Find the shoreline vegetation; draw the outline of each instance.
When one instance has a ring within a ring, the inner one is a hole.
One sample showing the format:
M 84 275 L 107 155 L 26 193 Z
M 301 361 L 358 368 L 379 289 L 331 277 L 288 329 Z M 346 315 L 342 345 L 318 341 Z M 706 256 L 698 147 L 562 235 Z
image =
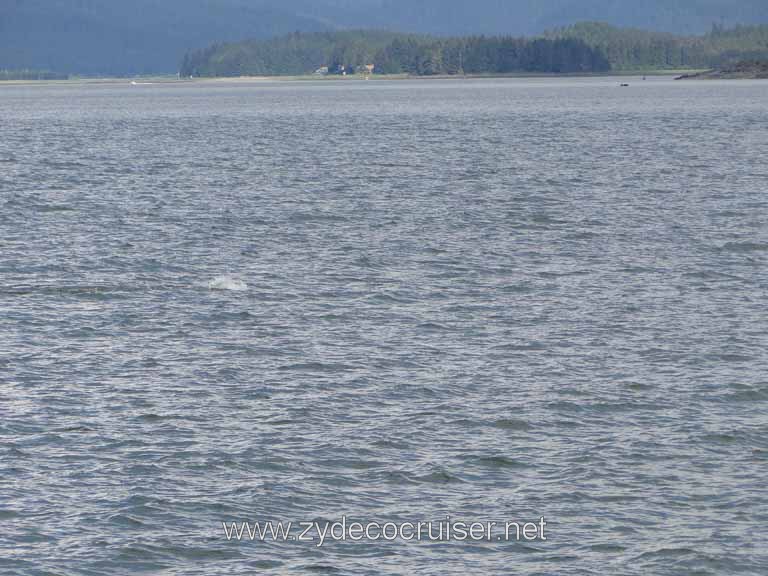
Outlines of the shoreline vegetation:
M 671 78 L 690 77 L 710 71 L 703 69 L 680 69 L 676 70 L 638 70 L 612 71 L 604 73 L 526 73 L 491 74 L 440 75 L 423 76 L 404 74 L 375 74 L 368 76 L 355 74 L 343 76 L 332 75 L 320 76 L 314 74 L 210 77 L 181 78 L 177 75 L 117 77 L 97 77 L 75 76 L 53 79 L 0 79 L 0 86 L 49 85 L 134 85 L 138 87 L 151 85 L 188 84 L 222 84 L 242 82 L 287 82 L 351 82 L 368 80 L 373 82 L 404 81 L 424 82 L 442 80 L 520 79 L 597 78 L 662 77 Z
M 704 80 L 720 79 L 725 80 L 748 79 L 768 79 L 768 60 L 766 61 L 745 61 L 739 62 L 733 65 L 717 69 L 686 73 L 676 78 L 676 80 L 689 80 L 693 79 Z
M 768 60 L 768 25 L 740 26 L 730 28 L 714 25 L 708 33 L 696 36 L 682 36 L 666 33 L 629 28 L 620 28 L 598 22 L 582 22 L 547 33 L 546 37 L 578 38 L 605 54 L 614 71 L 644 68 L 663 69 L 712 69 L 734 64 L 744 60 Z
M 599 22 L 583 22 L 530 38 L 497 36 L 437 37 L 372 30 L 351 30 L 338 32 L 294 33 L 270 39 L 217 44 L 185 54 L 179 74 L 186 77 L 297 76 L 310 74 L 343 76 L 347 75 L 406 74 L 413 76 L 443 76 L 533 74 L 594 74 L 686 70 L 707 70 L 736 63 L 742 60 L 768 60 L 768 26 L 738 26 L 730 29 L 714 26 L 709 33 L 699 36 L 684 36 L 626 28 L 619 28 Z
M 71 75 L 42 70 L 0 70 L 0 85 L 60 82 L 96 83 L 129 81 L 138 84 L 177 82 L 195 80 L 228 79 L 258 81 L 294 81 L 365 78 L 370 80 L 473 78 L 517 78 L 594 76 L 673 75 L 681 79 L 758 79 L 766 77 L 768 66 L 768 25 L 725 28 L 714 26 L 709 33 L 698 36 L 682 36 L 613 26 L 597 22 L 584 22 L 551 31 L 539 37 L 479 36 L 444 38 L 374 30 L 351 30 L 335 32 L 295 33 L 269 39 L 217 44 L 185 54 L 178 73 L 170 75 L 104 77 Z
M 406 74 L 414 76 L 527 73 L 597 73 L 609 71 L 612 67 L 602 52 L 575 38 L 521 38 L 498 36 L 489 37 L 481 36 L 445 38 L 366 30 L 323 33 L 296 33 L 263 41 L 250 41 L 215 45 L 185 55 L 180 70 L 181 77 L 212 77 L 301 75 L 314 73 L 319 76 L 334 76 L 386 74 Z

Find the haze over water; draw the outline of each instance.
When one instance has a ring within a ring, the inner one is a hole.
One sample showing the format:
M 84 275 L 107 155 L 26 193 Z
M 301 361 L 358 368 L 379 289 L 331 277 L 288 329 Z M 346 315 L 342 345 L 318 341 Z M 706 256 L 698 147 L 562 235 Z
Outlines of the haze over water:
M 308 573 L 351 574 L 762 574 L 768 564 L 766 469 L 768 462 L 768 196 L 768 82 L 676 82 L 600 79 L 2 86 L 0 97 L 0 572 L 11 575 Z M 221 521 L 336 521 L 343 515 L 362 521 L 527 521 L 547 517 L 548 541 L 529 543 L 394 542 L 326 543 L 226 542 Z

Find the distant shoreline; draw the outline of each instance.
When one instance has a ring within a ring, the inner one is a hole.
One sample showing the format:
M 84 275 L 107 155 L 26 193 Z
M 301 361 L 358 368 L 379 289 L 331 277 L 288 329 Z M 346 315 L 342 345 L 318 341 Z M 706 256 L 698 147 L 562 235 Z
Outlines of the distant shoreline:
M 38 80 L 27 79 L 23 80 L 0 80 L 0 86 L 45 85 L 118 85 L 133 84 L 138 87 L 142 86 L 162 84 L 187 84 L 250 82 L 300 82 L 315 81 L 319 82 L 342 81 L 366 81 L 366 77 L 359 75 L 331 75 L 323 76 L 309 74 L 301 75 L 250 76 L 179 78 L 175 76 L 119 77 L 79 77 L 51 80 L 44 79 Z M 368 81 L 385 81 L 400 80 L 419 81 L 442 80 L 512 79 L 559 78 L 600 78 L 642 76 L 655 77 L 670 77 L 703 73 L 707 70 L 680 69 L 682 70 L 620 70 L 607 73 L 532 73 L 528 72 L 500 74 L 435 75 L 423 76 L 404 74 L 380 75 L 375 74 L 368 77 Z
M 743 61 L 731 66 L 692 73 L 683 74 L 675 79 L 677 80 L 746 80 L 768 79 L 768 61 Z

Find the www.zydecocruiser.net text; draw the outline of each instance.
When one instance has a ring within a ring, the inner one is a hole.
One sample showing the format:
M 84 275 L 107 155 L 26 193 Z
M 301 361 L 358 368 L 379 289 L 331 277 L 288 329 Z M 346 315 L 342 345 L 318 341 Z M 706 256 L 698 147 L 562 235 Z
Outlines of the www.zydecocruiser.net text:
M 547 523 L 544 517 L 534 522 L 469 522 L 453 520 L 450 516 L 440 521 L 400 522 L 367 522 L 353 521 L 344 516 L 339 521 L 272 522 L 222 522 L 225 539 L 230 541 L 249 542 L 295 542 L 308 543 L 320 547 L 330 542 L 417 541 L 435 542 L 440 541 L 475 542 L 547 541 L 546 531 Z

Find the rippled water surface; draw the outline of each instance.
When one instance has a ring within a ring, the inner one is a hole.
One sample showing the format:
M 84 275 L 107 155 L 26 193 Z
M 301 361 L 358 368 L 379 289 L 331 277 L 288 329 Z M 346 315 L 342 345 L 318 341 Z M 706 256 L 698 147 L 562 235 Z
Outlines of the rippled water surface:
M 0 87 L 0 572 L 11 575 L 428 574 L 765 574 L 768 563 L 768 272 L 768 83 L 631 81 L 629 89 L 604 79 L 542 80 L 15 86 Z M 457 542 L 235 543 L 224 538 L 222 520 L 336 521 L 343 515 L 362 521 L 508 521 L 547 518 L 547 542 Z

